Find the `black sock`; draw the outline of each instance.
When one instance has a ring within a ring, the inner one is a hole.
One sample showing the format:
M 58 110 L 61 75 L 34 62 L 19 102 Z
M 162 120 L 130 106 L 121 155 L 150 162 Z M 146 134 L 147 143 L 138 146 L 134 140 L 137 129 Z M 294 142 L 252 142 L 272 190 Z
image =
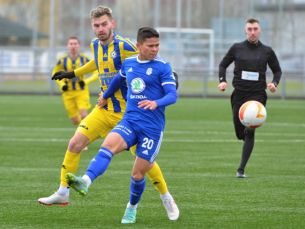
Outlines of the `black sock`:
M 247 128 L 246 127 L 245 132 L 244 144 L 243 146 L 241 160 L 240 165 L 237 171 L 241 173 L 244 173 L 245 168 L 248 161 L 251 155 L 254 145 L 254 143 L 255 129 Z

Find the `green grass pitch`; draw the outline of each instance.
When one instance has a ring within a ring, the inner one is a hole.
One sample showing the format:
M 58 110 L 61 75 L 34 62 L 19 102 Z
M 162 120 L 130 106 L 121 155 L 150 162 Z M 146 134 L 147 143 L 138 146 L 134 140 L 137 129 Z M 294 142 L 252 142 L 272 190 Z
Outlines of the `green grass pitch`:
M 235 179 L 235 172 L 239 162 L 242 142 L 235 139 L 230 108 L 229 99 L 188 99 L 180 98 L 177 104 L 167 109 L 167 124 L 162 147 L 157 159 L 165 175 L 169 188 L 180 208 L 181 216 L 177 222 L 168 221 L 158 194 L 148 182 L 138 210 L 137 223 L 131 226 L 121 225 L 120 221 L 129 197 L 129 181 L 133 159 L 128 151 L 115 157 L 106 173 L 95 181 L 86 197 L 82 197 L 71 190 L 70 204 L 66 207 L 53 206 L 49 207 L 37 204 L 37 199 L 51 194 L 58 188 L 59 170 L 69 139 L 75 131 L 66 116 L 60 96 L 10 96 L 0 95 L 0 228 L 109 228 L 191 228 L 252 229 L 305 228 L 305 177 L 304 173 L 305 133 L 305 100 L 268 100 L 267 109 L 268 115 L 266 123 L 256 131 L 256 145 L 246 170 L 249 177 L 245 179 Z M 102 140 L 98 140 L 90 146 L 88 151 L 83 153 L 79 170 L 79 175 L 84 172 L 90 160 L 96 153 Z

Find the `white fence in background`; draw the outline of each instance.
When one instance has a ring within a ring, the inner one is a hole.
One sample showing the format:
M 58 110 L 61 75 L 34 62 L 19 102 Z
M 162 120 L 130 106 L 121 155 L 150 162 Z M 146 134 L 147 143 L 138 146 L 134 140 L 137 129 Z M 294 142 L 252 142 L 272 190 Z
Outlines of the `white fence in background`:
M 211 47 L 209 43 L 209 36 L 198 35 L 182 34 L 180 38 L 181 44 L 179 48 L 173 39 L 174 34 L 168 31 L 165 37 L 165 31 L 159 31 L 162 33 L 161 50 L 161 55 L 171 62 L 172 65 L 178 73 L 180 85 L 179 94 L 187 96 L 199 96 L 203 97 L 214 96 L 229 96 L 232 90 L 232 86 L 225 93 L 221 93 L 217 90 L 218 78 L 218 73 L 217 64 L 224 54 L 216 52 L 211 54 Z M 0 93 L 48 93 L 52 94 L 58 92 L 56 85 L 50 78 L 52 69 L 56 63 L 57 58 L 65 52 L 66 48 L 62 47 L 55 52 L 55 57 L 50 61 L 49 49 L 44 49 L 32 50 L 28 48 L 5 47 L 0 50 Z M 279 90 L 276 94 L 271 94 L 270 96 L 285 98 L 292 97 L 305 99 L 305 71 L 303 63 L 304 57 L 300 56 L 298 57 L 288 58 L 291 56 L 287 55 L 280 58 L 283 74 Z M 231 86 L 233 64 L 228 68 L 227 77 Z M 99 92 L 99 87 L 97 81 L 93 88 L 92 92 Z M 269 69 L 267 75 L 268 81 L 272 81 L 272 74 Z M 190 43 L 186 38 L 190 36 L 197 42 Z M 91 54 L 89 49 L 84 51 L 90 58 Z M 211 63 L 215 64 L 213 69 Z M 194 39 L 196 36 L 201 39 Z

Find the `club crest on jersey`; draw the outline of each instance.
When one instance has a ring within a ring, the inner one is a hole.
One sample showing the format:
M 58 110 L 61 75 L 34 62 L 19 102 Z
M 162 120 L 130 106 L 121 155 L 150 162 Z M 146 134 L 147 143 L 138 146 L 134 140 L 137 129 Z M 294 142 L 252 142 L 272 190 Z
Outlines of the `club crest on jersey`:
M 152 73 L 152 68 L 148 68 L 146 72 L 146 75 L 151 75 Z
M 134 78 L 131 82 L 131 89 L 133 93 L 138 94 L 142 92 L 142 90 L 143 92 L 146 86 L 144 81 L 142 80 L 144 79 L 138 78 Z
M 111 54 L 111 56 L 113 59 L 117 57 L 117 54 L 114 50 Z

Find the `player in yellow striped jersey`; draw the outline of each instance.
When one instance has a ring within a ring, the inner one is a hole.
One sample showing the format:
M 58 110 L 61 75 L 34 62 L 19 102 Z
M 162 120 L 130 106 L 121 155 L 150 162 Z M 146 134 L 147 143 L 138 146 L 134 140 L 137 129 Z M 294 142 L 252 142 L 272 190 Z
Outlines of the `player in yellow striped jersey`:
M 61 180 L 59 190 L 50 196 L 38 199 L 39 203 L 47 205 L 51 205 L 55 204 L 64 205 L 68 204 L 69 200 L 69 190 L 66 178 L 66 173 L 76 173 L 80 158 L 80 151 L 91 142 L 101 137 L 104 138 L 122 118 L 126 107 L 126 84 L 124 84 L 114 95 L 107 99 L 107 105 L 103 107 L 99 107 L 99 103 L 83 121 L 81 122 L 74 135 L 70 140 L 61 169 Z M 123 61 L 127 58 L 138 53 L 136 47 L 127 39 L 117 35 L 113 32 L 114 26 L 111 9 L 103 6 L 99 6 L 91 11 L 91 24 L 97 38 L 92 40 L 91 47 L 94 58 L 82 67 L 70 72 L 54 74 L 52 79 L 56 79 L 60 80 L 68 78 L 72 79 L 80 75 L 86 74 L 98 69 L 101 85 L 101 92 L 107 90 L 109 84 L 113 77 L 117 74 L 121 67 Z M 151 166 L 148 176 L 155 188 L 158 190 L 169 219 L 177 219 L 180 214 L 173 198 L 169 192 L 163 176 L 158 164 L 155 161 Z
M 79 76 L 72 79 L 67 79 L 60 81 L 56 81 L 62 93 L 63 102 L 66 110 L 71 121 L 74 125 L 78 125 L 82 119 L 86 117 L 91 106 L 90 101 L 90 95 L 89 90 L 87 85 L 92 82 L 98 79 L 97 71 L 87 78 L 83 74 Z M 84 65 L 90 61 L 88 57 L 82 53 L 79 52 L 80 47 L 80 43 L 78 37 L 69 37 L 67 42 L 67 46 L 68 52 L 60 58 L 54 68 L 53 67 L 52 75 L 59 72 L 72 71 Z

